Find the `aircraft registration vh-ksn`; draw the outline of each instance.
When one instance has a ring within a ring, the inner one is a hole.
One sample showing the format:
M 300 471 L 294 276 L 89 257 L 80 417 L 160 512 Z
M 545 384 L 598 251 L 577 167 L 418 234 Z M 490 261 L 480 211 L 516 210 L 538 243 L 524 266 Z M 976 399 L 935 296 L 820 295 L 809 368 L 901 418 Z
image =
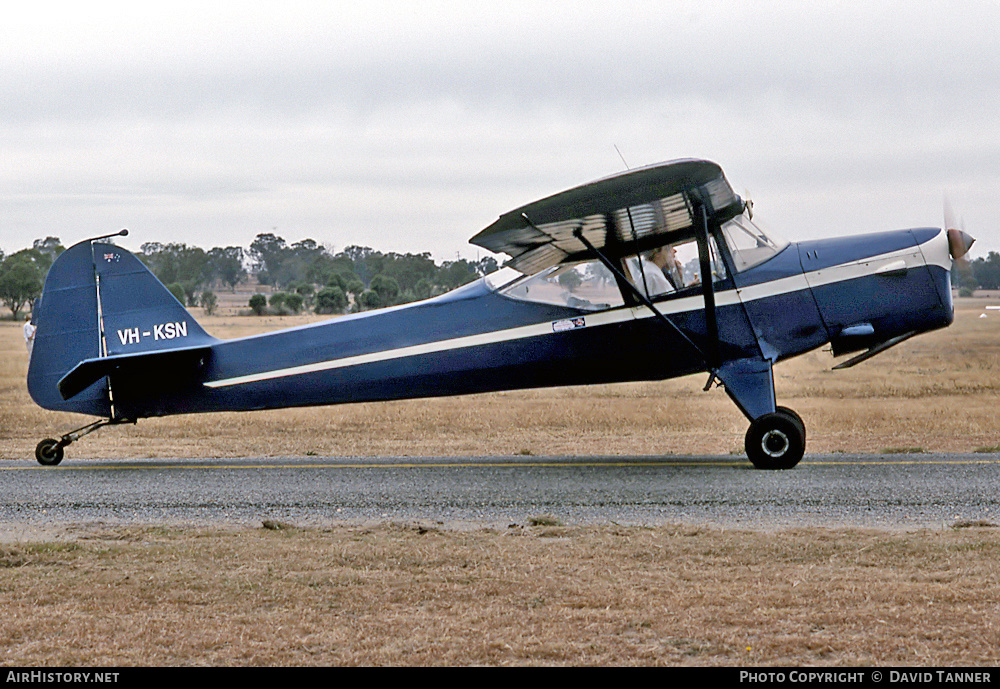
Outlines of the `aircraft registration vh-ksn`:
M 706 390 L 720 385 L 750 422 L 744 444 L 750 463 L 765 470 L 795 467 L 806 450 L 806 427 L 795 411 L 776 405 L 772 368 L 778 362 L 831 343 L 833 355 L 856 354 L 834 368 L 853 366 L 917 334 L 948 326 L 954 318 L 949 270 L 974 241 L 958 229 L 921 228 L 791 243 L 763 231 L 753 223 L 750 205 L 734 193 L 718 164 L 688 158 L 630 170 L 544 198 L 507 213 L 470 240 L 482 248 L 511 256 L 501 270 L 453 291 L 426 300 L 244 338 L 224 340 L 210 336 L 136 257 L 102 237 L 78 243 L 61 254 L 49 271 L 36 313 L 37 330 L 28 373 L 28 389 L 35 402 L 46 409 L 93 415 L 101 420 L 37 445 L 36 459 L 47 466 L 60 463 L 67 445 L 99 427 L 172 414 L 252 410 L 453 395 L 517 389 L 666 379 L 707 372 Z

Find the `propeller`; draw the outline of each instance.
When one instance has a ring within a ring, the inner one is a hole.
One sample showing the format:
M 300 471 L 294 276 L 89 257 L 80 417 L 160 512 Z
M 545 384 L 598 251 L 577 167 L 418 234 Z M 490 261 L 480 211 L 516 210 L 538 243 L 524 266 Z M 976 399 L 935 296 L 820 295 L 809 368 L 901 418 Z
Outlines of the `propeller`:
M 964 231 L 964 222 L 960 223 L 955 223 L 954 214 L 950 203 L 946 197 L 944 204 L 944 219 L 946 232 L 948 239 L 950 254 L 955 261 L 966 262 L 965 256 L 975 241 L 975 239 Z

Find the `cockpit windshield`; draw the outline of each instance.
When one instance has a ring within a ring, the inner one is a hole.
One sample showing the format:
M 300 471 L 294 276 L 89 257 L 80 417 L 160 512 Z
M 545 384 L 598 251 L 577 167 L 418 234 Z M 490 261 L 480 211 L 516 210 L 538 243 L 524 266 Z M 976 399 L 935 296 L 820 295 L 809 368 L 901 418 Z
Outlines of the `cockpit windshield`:
M 760 264 L 774 256 L 788 245 L 788 241 L 777 237 L 771 233 L 766 233 L 745 214 L 728 221 L 721 226 L 722 232 L 731 254 L 736 272 L 740 272 Z

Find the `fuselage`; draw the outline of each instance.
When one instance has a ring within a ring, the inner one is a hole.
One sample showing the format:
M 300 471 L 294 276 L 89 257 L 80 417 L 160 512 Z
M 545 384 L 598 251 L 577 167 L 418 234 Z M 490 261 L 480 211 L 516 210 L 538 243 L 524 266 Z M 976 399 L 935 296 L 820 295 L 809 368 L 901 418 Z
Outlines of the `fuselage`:
M 699 288 L 654 298 L 654 306 L 687 336 L 681 337 L 648 307 L 628 302 L 604 308 L 576 308 L 512 297 L 503 280 L 493 276 L 429 300 L 235 340 L 213 340 L 195 379 L 171 389 L 149 389 L 139 380 L 110 380 L 118 415 L 130 418 L 205 411 L 231 411 L 453 395 L 526 388 L 662 379 L 709 370 L 704 354 L 707 335 L 705 299 Z M 840 352 L 856 351 L 907 333 L 928 331 L 948 325 L 953 318 L 947 241 L 941 229 L 918 229 L 789 244 L 762 263 L 741 271 L 730 261 L 728 275 L 715 284 L 719 355 L 723 360 L 761 358 L 774 363 L 832 342 Z

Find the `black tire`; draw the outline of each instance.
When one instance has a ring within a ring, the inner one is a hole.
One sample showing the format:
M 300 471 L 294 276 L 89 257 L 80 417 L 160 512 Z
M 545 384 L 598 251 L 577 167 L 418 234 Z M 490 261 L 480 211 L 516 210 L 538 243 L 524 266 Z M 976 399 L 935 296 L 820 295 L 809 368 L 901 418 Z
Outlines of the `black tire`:
M 803 442 L 804 443 L 806 439 L 806 430 L 804 422 L 800 415 L 792 409 L 781 406 L 776 407 L 776 411 L 784 413 L 792 417 L 799 426 L 801 431 Z
M 805 447 L 805 428 L 800 418 L 793 412 L 779 408 L 776 412 L 763 415 L 751 423 L 745 438 L 745 450 L 750 461 L 757 469 L 778 470 L 790 469 L 797 465 L 804 455 Z
M 48 438 L 41 441 L 36 447 L 35 453 L 36 459 L 40 464 L 47 466 L 52 466 L 57 465 L 62 461 L 64 454 L 62 444 L 57 440 Z

